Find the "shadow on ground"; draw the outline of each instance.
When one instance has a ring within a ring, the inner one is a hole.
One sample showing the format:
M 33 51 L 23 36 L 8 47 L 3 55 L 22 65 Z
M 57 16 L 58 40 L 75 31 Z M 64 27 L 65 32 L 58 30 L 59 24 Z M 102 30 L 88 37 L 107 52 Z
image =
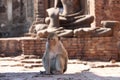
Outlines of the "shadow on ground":
M 88 71 L 84 71 L 80 73 L 70 74 L 56 75 L 39 75 L 41 74 L 37 72 L 33 72 L 19 73 L 11 73 L 13 72 L 9 73 L 0 73 L 0 80 L 120 80 L 120 77 L 115 77 L 108 75 L 110 76 L 100 76 Z

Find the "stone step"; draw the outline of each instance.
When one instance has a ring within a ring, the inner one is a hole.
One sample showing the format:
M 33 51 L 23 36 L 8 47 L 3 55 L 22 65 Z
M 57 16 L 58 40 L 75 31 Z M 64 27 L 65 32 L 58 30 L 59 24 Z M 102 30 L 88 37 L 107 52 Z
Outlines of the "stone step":
M 7 57 L 5 58 L 0 58 L 0 61 L 18 61 L 18 60 L 14 58 Z
M 85 61 L 81 61 L 76 59 L 77 60 L 68 60 L 68 64 L 82 64 L 86 65 L 89 64 Z
M 11 61 L 1 61 L 1 62 L 0 66 L 5 67 L 9 66 L 10 67 L 23 66 L 24 66 L 21 62 Z
M 111 63 L 113 64 L 109 63 L 105 64 L 106 63 L 102 64 L 94 64 L 90 65 L 92 69 L 93 68 L 100 68 L 113 67 L 120 67 L 120 64 L 114 63 L 115 64 Z
M 0 65 L 0 67 L 20 67 L 29 68 L 42 67 L 43 66 L 42 63 L 27 63 L 29 62 L 25 63 L 18 62 L 10 61 L 2 61 Z
M 25 58 L 23 59 L 39 59 L 39 56 L 31 55 L 21 55 Z
M 38 64 L 34 63 L 36 64 L 24 64 L 24 67 L 27 68 L 32 68 L 39 67 L 43 67 L 43 65 L 42 64 Z
M 20 63 L 40 63 L 38 64 L 42 63 L 42 60 L 41 59 L 25 59 L 20 61 L 22 62 Z

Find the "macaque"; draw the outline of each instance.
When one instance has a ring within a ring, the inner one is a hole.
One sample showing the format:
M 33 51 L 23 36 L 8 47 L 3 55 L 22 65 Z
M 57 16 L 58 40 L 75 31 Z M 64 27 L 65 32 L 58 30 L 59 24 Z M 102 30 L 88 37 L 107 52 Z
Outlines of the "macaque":
M 45 51 L 42 59 L 43 65 L 43 66 L 45 69 L 44 75 L 45 74 L 63 74 L 67 69 L 68 55 L 68 54 L 62 43 L 57 35 L 58 34 L 52 33 L 50 33 L 47 38 L 46 46 L 46 50 Z

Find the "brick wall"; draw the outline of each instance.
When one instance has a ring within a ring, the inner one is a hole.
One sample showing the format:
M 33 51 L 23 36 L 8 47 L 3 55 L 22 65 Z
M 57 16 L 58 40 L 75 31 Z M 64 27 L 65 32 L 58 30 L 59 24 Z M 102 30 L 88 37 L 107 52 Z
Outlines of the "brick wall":
M 35 23 L 37 24 L 41 23 L 45 23 L 46 11 L 45 10 L 46 8 L 45 3 L 46 5 L 45 0 L 34 0 L 34 9 Z
M 113 37 L 94 37 L 92 38 L 63 38 L 61 39 L 63 43 L 69 54 L 69 58 L 75 58 L 89 60 L 102 60 L 107 61 L 113 59 L 118 59 L 118 54 L 117 45 L 115 40 L 113 40 Z M 46 40 L 44 39 L 37 40 L 33 38 L 31 39 L 26 39 L 22 40 L 22 49 L 24 54 L 27 55 L 31 55 L 29 54 L 34 55 L 32 54 L 36 55 L 39 55 L 41 58 L 43 54 L 45 49 L 45 44 Z
M 23 54 L 28 55 L 39 55 L 41 58 L 43 54 L 41 53 L 44 53 L 45 48 L 45 44 L 46 40 L 42 39 L 38 40 L 33 38 L 28 38 L 30 39 L 22 39 L 21 41 Z
M 120 31 L 120 25 L 116 23 L 116 25 L 114 25 L 112 29 L 113 29 L 113 36 L 105 37 L 87 37 L 89 36 L 78 38 L 61 38 L 61 40 L 63 44 L 68 52 L 69 56 L 69 58 L 81 59 L 88 60 L 101 60 L 108 61 L 112 59 L 118 60 L 120 57 L 120 35 L 119 37 Z M 45 47 L 46 39 L 38 39 L 30 37 L 23 37 L 21 38 L 1 38 L 0 41 L 0 56 L 15 56 L 20 54 L 31 55 L 36 55 L 41 57 L 41 59 L 45 50 Z
M 119 26 L 114 26 L 113 31 L 113 36 L 109 37 L 94 37 L 76 38 L 62 38 L 62 41 L 69 54 L 70 59 L 71 58 L 74 58 L 90 60 L 102 60 L 107 61 L 112 59 L 116 59 L 120 58 L 120 54 L 119 50 L 120 42 L 119 36 L 120 30 Z M 9 39 L 7 38 L 5 39 L 0 39 L 0 55 L 4 55 L 6 56 L 22 54 L 29 55 L 39 55 L 41 58 L 44 52 L 45 48 L 46 39 L 40 39 L 38 40 L 34 38 L 13 38 Z M 120 14 L 120 6 L 118 6 L 120 2 L 118 1 L 120 0 L 95 0 L 95 14 L 96 18 L 95 19 L 97 26 L 98 27 L 100 27 L 100 22 L 103 20 L 116 20 L 120 21 L 119 15 L 117 14 Z M 36 6 L 35 12 L 36 16 L 34 17 L 37 17 L 36 20 L 37 21 L 40 23 L 44 23 L 44 19 L 46 15 L 45 14 L 45 4 L 44 0 L 34 0 L 39 2 L 38 3 L 34 5 Z M 53 4 L 52 2 L 51 4 Z M 39 16 L 38 14 L 39 12 Z
M 19 38 L 15 39 L 17 38 L 7 38 L 5 39 L 0 39 L 0 56 L 4 56 L 2 57 L 7 56 L 16 56 L 22 53 L 22 49 L 21 42 Z
M 113 29 L 113 35 L 108 37 L 89 37 L 87 36 L 79 38 L 61 38 L 61 40 L 63 44 L 68 52 L 69 56 L 69 58 L 81 59 L 88 60 L 99 60 L 108 61 L 112 59 L 119 60 L 120 58 L 120 24 L 118 23 L 115 24 L 117 25 L 114 25 L 112 29 Z M 46 39 L 38 39 L 30 37 L 23 37 L 21 38 L 1 38 L 0 41 L 0 56 L 15 56 L 20 54 L 31 55 L 36 55 L 41 57 L 41 59 L 45 50 L 45 47 Z
M 118 50 L 116 38 L 115 40 L 114 37 L 94 37 L 92 38 L 63 38 L 61 39 L 63 43 L 63 44 L 67 50 L 69 54 L 69 58 L 81 59 L 90 60 L 101 60 L 108 61 L 112 59 L 116 59 L 117 61 L 118 57 Z M 15 55 L 14 56 L 19 54 L 32 55 L 36 55 L 42 57 L 45 50 L 45 47 L 46 39 L 40 39 L 38 40 L 34 38 L 16 38 L 18 39 L 17 41 L 14 37 L 14 39 L 10 39 L 0 40 L 0 55 L 6 54 L 4 55 L 7 56 L 11 56 Z
M 115 20 L 120 21 L 120 17 L 119 19 L 120 15 L 119 16 L 120 12 L 120 1 L 118 0 L 95 0 L 95 14 L 96 20 L 95 18 L 96 26 L 99 27 L 101 26 L 100 22 L 103 20 Z

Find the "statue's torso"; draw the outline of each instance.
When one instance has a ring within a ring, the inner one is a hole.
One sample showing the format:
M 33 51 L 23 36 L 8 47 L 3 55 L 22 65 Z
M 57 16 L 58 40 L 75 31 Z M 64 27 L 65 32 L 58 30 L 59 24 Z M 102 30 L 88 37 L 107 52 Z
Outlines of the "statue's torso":
M 80 9 L 80 0 L 61 0 L 61 1 L 63 5 L 64 10 L 63 11 L 63 15 L 67 15 L 72 14 L 79 11 Z

